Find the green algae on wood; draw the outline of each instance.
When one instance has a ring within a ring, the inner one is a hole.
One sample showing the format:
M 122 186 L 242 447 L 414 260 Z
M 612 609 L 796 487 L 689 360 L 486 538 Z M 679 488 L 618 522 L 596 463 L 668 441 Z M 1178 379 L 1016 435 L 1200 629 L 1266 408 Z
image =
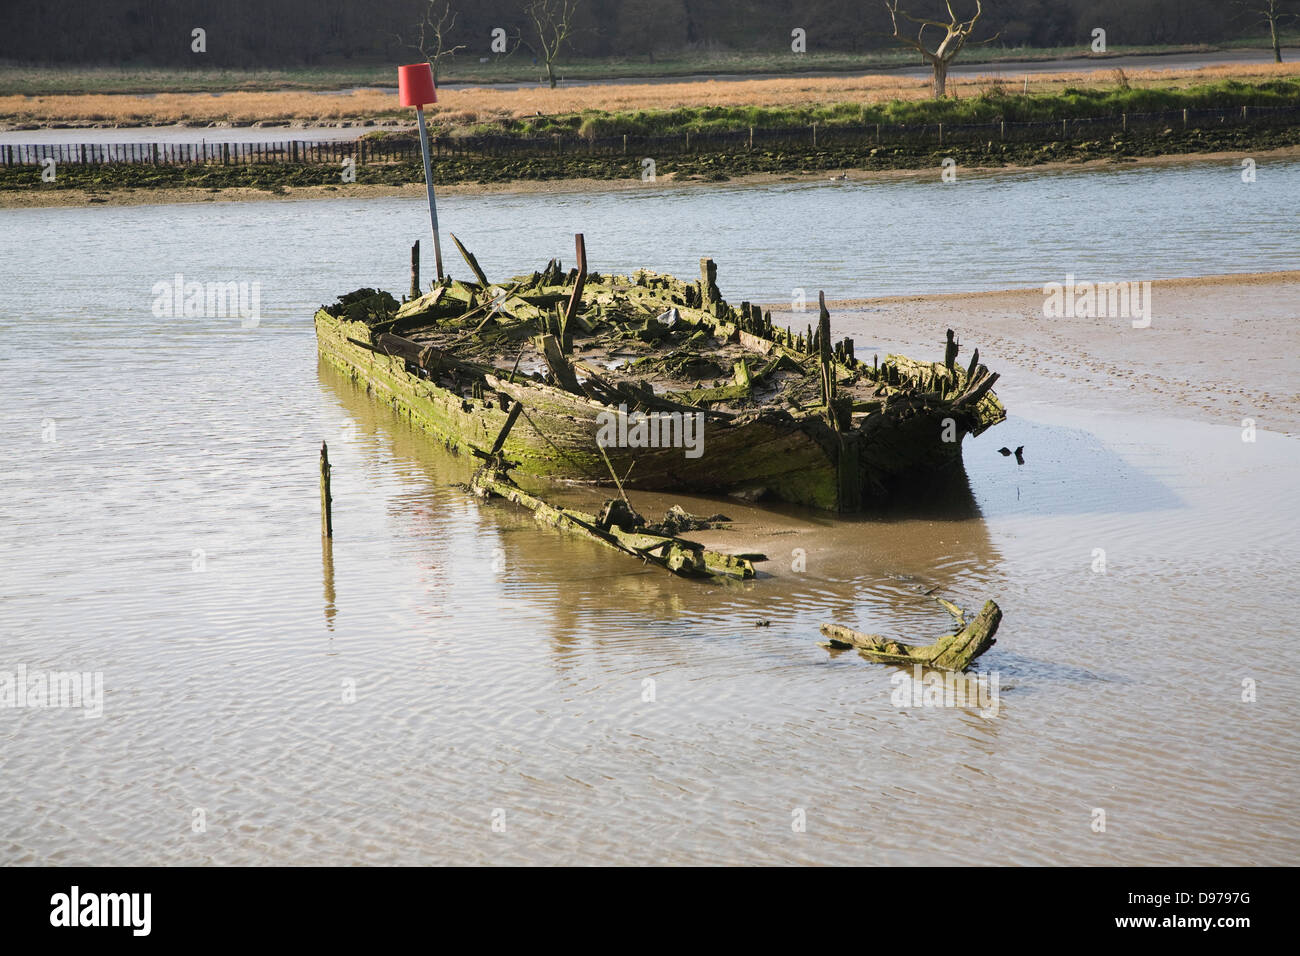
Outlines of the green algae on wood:
M 828 623 L 821 624 L 821 633 L 829 639 L 823 646 L 837 650 L 854 648 L 865 658 L 874 662 L 905 665 L 916 664 L 938 669 L 964 671 L 980 656 L 996 643 L 995 636 L 1002 618 L 1001 608 L 989 599 L 975 618 L 968 622 L 952 602 L 940 601 L 961 626 L 959 631 L 941 637 L 930 645 L 914 645 L 879 636 L 862 633 L 838 624 Z
M 613 514 L 629 515 L 635 519 L 640 518 L 626 506 L 621 512 L 611 507 L 615 502 L 606 502 L 600 516 L 572 509 L 555 507 L 521 489 L 501 471 L 486 465 L 473 476 L 470 488 L 481 497 L 501 497 L 527 509 L 539 523 L 586 538 L 684 577 L 708 577 L 741 580 L 752 578 L 755 572 L 751 559 L 712 550 L 680 537 L 659 535 L 614 523 L 609 516 Z

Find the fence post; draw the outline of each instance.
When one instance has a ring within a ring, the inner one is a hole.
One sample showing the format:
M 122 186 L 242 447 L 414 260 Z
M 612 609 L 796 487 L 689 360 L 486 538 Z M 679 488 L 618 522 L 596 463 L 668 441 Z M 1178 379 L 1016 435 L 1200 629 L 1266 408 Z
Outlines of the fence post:
M 875 137 L 876 145 L 879 146 L 881 141 L 880 137 L 881 125 L 878 121 L 876 127 Z
M 1000 140 L 1005 140 L 1005 118 L 1000 121 Z
M 1247 118 L 1247 114 L 1248 106 L 1243 105 L 1241 109 L 1241 117 L 1244 122 Z
M 748 147 L 751 151 L 753 147 L 753 128 L 751 125 L 748 129 Z
M 1127 114 L 1125 111 L 1122 115 L 1122 129 L 1124 133 L 1127 133 L 1128 126 L 1127 119 Z
M 943 144 L 943 123 L 939 121 L 938 126 L 938 143 L 941 147 Z
M 626 155 L 627 153 L 627 136 L 626 132 L 623 136 L 623 154 Z
M 812 125 L 812 144 L 815 149 L 817 142 L 817 124 L 815 121 Z
M 1188 125 L 1188 109 L 1184 108 L 1182 112 L 1183 124 L 1183 128 L 1186 129 Z
M 1063 117 L 1062 122 L 1062 139 L 1065 139 L 1067 135 L 1066 130 L 1066 121 Z

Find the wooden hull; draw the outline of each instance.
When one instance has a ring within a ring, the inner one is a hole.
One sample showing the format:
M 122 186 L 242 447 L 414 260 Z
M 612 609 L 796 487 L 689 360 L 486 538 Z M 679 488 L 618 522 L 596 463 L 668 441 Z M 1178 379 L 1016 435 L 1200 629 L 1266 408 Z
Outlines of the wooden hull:
M 512 383 L 490 375 L 480 397 L 466 397 L 423 377 L 412 361 L 365 347 L 372 335 L 364 323 L 344 321 L 321 309 L 314 318 L 322 357 L 449 447 L 462 452 L 488 452 L 506 420 L 508 410 L 516 400 L 524 409 L 501 450 L 518 472 L 557 480 L 611 484 L 611 467 L 627 487 L 652 490 L 745 495 L 755 498 L 770 498 L 830 511 L 855 511 L 886 500 L 915 478 L 960 465 L 960 439 L 980 426 L 974 418 L 958 414 L 943 441 L 945 420 L 955 418 L 951 409 L 918 407 L 868 417 L 848 432 L 832 429 L 822 413 L 764 409 L 727 419 L 710 415 L 703 424 L 701 455 L 691 458 L 682 447 L 605 447 L 603 456 L 595 438 L 611 408 L 583 396 L 524 377 Z

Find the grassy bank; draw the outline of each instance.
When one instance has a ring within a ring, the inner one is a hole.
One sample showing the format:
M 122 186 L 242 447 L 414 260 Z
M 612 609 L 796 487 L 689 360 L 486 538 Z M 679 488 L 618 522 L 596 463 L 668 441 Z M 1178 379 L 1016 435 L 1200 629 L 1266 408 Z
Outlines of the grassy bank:
M 1032 166 L 1051 163 L 1099 160 L 1121 161 L 1153 156 L 1221 152 L 1251 153 L 1300 145 L 1300 127 L 1239 127 L 1150 131 L 1077 142 L 1019 143 L 960 143 L 938 148 L 924 145 L 888 144 L 878 147 L 765 149 L 666 156 L 656 161 L 657 175 L 717 182 L 755 173 L 807 173 L 849 170 L 939 170 L 944 159 L 951 158 L 961 167 Z M 0 167 L 0 191 L 82 189 L 97 191 L 183 187 L 212 189 L 251 188 L 275 193 L 292 186 L 340 185 L 340 169 L 333 165 L 270 164 L 243 166 L 162 166 L 119 164 L 106 166 L 63 166 L 54 183 L 43 183 L 37 166 Z M 472 184 L 575 179 L 640 180 L 641 156 L 609 157 L 572 155 L 444 157 L 435 162 L 434 177 L 442 184 Z M 422 166 L 418 161 L 356 167 L 357 184 L 400 185 L 422 182 Z
M 395 72 L 391 64 L 341 65 L 274 70 L 170 69 L 147 67 L 70 67 L 0 64 L 0 94 L 34 95 L 96 93 L 220 92 L 287 90 L 319 91 L 395 85 Z M 668 56 L 576 60 L 560 64 L 558 74 L 569 80 L 676 77 L 714 74 L 776 74 L 827 71 L 843 72 L 885 69 L 916 65 L 916 57 L 902 49 L 884 48 L 861 53 L 719 52 L 680 53 Z M 1081 58 L 1103 64 L 1106 59 L 1122 56 L 1209 52 L 1238 48 L 1263 49 L 1268 43 L 1261 36 L 1211 45 L 1112 46 L 1105 56 L 1092 55 L 1085 47 L 1036 47 L 972 48 L 962 52 L 961 63 L 1029 62 Z M 440 83 L 538 82 L 541 71 L 522 56 L 495 59 L 484 65 L 473 57 L 457 57 L 441 68 Z M 1286 37 L 1286 44 L 1300 43 L 1300 33 Z
M 614 136 L 671 136 L 742 130 L 750 128 L 779 129 L 807 128 L 815 123 L 824 128 L 874 125 L 985 124 L 1003 120 L 1009 123 L 1105 117 L 1190 110 L 1238 110 L 1243 106 L 1259 108 L 1300 106 L 1300 75 L 1253 82 L 1229 79 L 1181 88 L 1134 87 L 1118 77 L 1111 87 L 1069 87 L 1053 93 L 1026 95 L 995 81 L 986 82 L 978 95 L 965 98 L 893 100 L 877 103 L 844 102 L 790 106 L 697 106 L 663 110 L 611 111 L 592 110 L 556 115 L 525 116 L 468 125 L 451 122 L 445 117 L 434 116 L 433 130 L 442 135 L 485 135 L 528 138 L 558 135 L 591 139 Z M 413 132 L 375 131 L 365 138 L 378 140 L 411 138 Z

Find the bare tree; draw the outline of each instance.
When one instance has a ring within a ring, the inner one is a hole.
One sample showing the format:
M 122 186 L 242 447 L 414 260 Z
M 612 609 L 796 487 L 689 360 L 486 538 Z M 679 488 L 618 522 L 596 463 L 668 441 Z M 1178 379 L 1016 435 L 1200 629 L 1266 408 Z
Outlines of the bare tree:
M 1291 0 L 1235 0 L 1235 5 L 1241 9 L 1243 16 L 1255 16 L 1254 24 L 1268 24 L 1275 61 L 1279 64 L 1283 62 L 1278 30 L 1279 25 L 1289 20 L 1300 19 L 1300 15 L 1287 9 L 1290 5 Z
M 428 0 L 423 18 L 416 26 L 417 33 L 414 42 L 404 44 L 418 51 L 429 62 L 435 83 L 438 79 L 440 63 L 444 58 L 449 59 L 459 51 L 466 48 L 465 44 L 451 45 L 450 36 L 459 14 L 451 8 L 451 0 Z
M 544 64 L 550 87 L 555 88 L 557 84 L 554 72 L 554 61 L 563 48 L 570 40 L 574 31 L 574 21 L 580 0 L 528 0 L 524 6 L 524 12 L 531 24 L 531 39 L 523 41 Z
M 975 0 L 975 13 L 968 19 L 960 19 L 954 10 L 952 0 L 944 0 L 948 22 L 914 17 L 899 7 L 900 0 L 884 0 L 893 28 L 892 38 L 920 53 L 924 60 L 931 65 L 933 72 L 932 90 L 935 100 L 946 96 L 946 79 L 950 63 L 966 45 L 982 14 L 982 0 Z M 932 48 L 926 37 L 927 28 L 931 31 L 931 38 L 941 33 L 942 39 Z M 988 43 L 997 38 L 997 34 L 976 44 Z M 914 38 L 910 33 L 912 26 L 917 28 Z M 1257 0 L 1264 3 L 1270 0 Z

